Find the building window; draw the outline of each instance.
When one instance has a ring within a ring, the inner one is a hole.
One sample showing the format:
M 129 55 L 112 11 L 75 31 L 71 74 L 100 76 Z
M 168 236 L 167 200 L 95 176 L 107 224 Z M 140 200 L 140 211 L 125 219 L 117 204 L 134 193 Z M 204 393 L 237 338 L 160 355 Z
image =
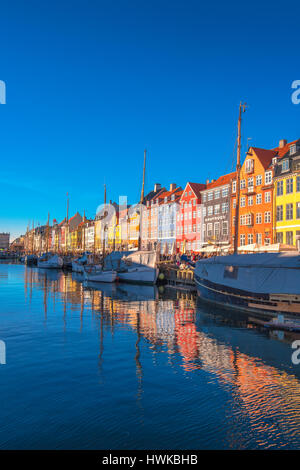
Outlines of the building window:
M 271 201 L 271 192 L 269 191 L 267 192 L 265 192 L 265 196 L 264 200 L 265 198 L 265 203 L 270 203 Z
M 249 177 L 248 180 L 248 187 L 253 187 L 254 185 L 254 181 L 253 177 Z
M 293 193 L 293 178 L 288 178 L 286 181 L 286 194 L 290 194 Z
M 216 215 L 220 213 L 220 206 L 218 203 L 216 206 L 215 204 L 214 211 L 215 216 Z
M 236 199 L 233 199 L 233 207 L 235 210 L 236 206 Z
M 287 171 L 289 168 L 289 160 L 287 159 L 283 161 L 282 164 L 282 171 Z
M 291 203 L 287 204 L 286 205 L 286 220 L 292 220 L 293 218 L 293 204 Z
M 293 245 L 293 232 L 291 231 L 287 231 L 286 234 L 286 244 L 291 245 Z
M 256 236 L 256 243 L 261 245 L 262 243 L 262 235 L 261 233 L 257 233 Z
M 245 179 L 244 179 L 240 181 L 240 189 L 244 189 L 246 187 L 246 183 Z
M 247 159 L 245 162 L 245 169 L 247 173 L 249 173 L 253 171 L 254 167 L 254 160 L 252 159 Z
M 253 196 L 249 196 L 248 199 L 248 206 L 252 206 L 253 204 Z
M 196 218 L 196 211 L 193 211 L 193 218 Z
M 267 171 L 265 174 L 265 184 L 271 184 L 272 182 L 272 171 Z
M 279 221 L 283 221 L 283 207 L 284 206 L 280 205 L 276 207 L 276 220 Z
M 213 214 L 213 206 L 208 206 L 208 208 L 207 212 L 208 216 L 214 215 Z
M 228 192 L 228 187 L 224 188 L 222 190 L 222 197 L 224 198 L 228 196 L 229 190 Z
M 211 190 L 208 194 L 208 201 L 211 201 L 213 198 L 213 193 Z
M 300 192 L 300 176 L 297 176 L 296 181 L 296 191 L 299 192 Z
M 271 221 L 271 213 L 270 211 L 266 211 L 264 214 L 264 223 L 270 223 Z
M 235 193 L 236 191 L 236 181 L 233 181 L 232 184 L 232 192 Z
M 240 224 L 241 226 L 246 225 L 246 217 L 245 215 L 241 215 L 240 218 Z
M 262 184 L 262 175 L 257 175 L 256 178 L 256 186 L 258 186 Z
M 202 197 L 203 202 L 206 202 L 206 199 L 207 197 L 205 192 Z
M 262 195 L 261 194 L 257 194 L 256 197 L 256 204 L 261 204 L 262 202 Z
M 240 237 L 240 246 L 245 246 L 245 234 L 241 234 Z
M 270 245 L 270 238 L 265 238 L 265 245 Z
M 196 199 L 193 199 L 193 205 L 196 206 L 196 201 L 197 203 Z
M 213 233 L 212 232 L 212 223 L 208 223 L 210 224 L 207 224 L 207 237 L 212 237 Z
M 261 213 L 257 213 L 256 216 L 256 224 L 261 224 L 262 222 L 262 215 Z
M 277 196 L 279 196 L 283 195 L 283 181 L 278 181 L 277 186 Z
M 193 232 L 196 232 L 196 226 L 197 225 L 193 224 Z
M 218 238 L 220 233 L 220 226 L 219 222 L 216 222 L 214 226 L 214 234 L 216 238 Z
M 276 243 L 283 243 L 283 232 L 277 232 L 276 235 Z
M 248 240 L 248 244 L 253 244 L 253 234 L 248 234 L 248 238 L 247 236 Z
M 223 221 L 222 226 L 222 234 L 223 236 L 227 236 L 228 234 L 228 223 L 227 221 Z
M 245 197 L 241 197 L 241 200 L 240 207 L 245 207 L 246 205 L 246 198 Z
M 214 194 L 214 198 L 217 199 L 221 198 L 220 197 L 220 190 L 216 190 Z
M 296 218 L 299 219 L 300 219 L 300 202 L 297 202 L 296 205 Z
M 292 155 L 296 153 L 297 148 L 296 144 L 294 144 L 290 146 L 289 154 Z
M 222 204 L 222 213 L 228 213 L 229 208 L 229 204 L 230 203 L 226 202 Z

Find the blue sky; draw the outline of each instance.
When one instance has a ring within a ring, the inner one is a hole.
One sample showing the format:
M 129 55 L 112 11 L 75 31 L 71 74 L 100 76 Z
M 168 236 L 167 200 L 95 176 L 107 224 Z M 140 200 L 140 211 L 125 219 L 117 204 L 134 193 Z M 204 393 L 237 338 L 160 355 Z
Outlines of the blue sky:
M 144 147 L 148 150 L 146 190 L 150 190 L 155 183 L 185 185 L 186 181 L 202 182 L 233 170 L 237 115 L 240 99 L 250 104 L 243 122 L 243 152 L 249 137 L 252 145 L 272 149 L 282 137 L 292 141 L 300 136 L 299 127 L 300 107 L 291 102 L 291 83 L 300 78 L 299 61 L 299 3 L 230 2 L 170 1 L 75 1 L 13 1 L 1 2 L 0 33 L 1 54 L 0 79 L 5 81 L 7 89 L 7 104 L 0 106 L 0 231 L 10 231 L 13 237 L 26 230 L 27 222 L 46 223 L 48 210 L 51 218 L 62 219 L 65 214 L 65 193 L 70 193 L 70 213 L 86 210 L 87 216 L 93 216 L 98 205 L 103 202 L 103 183 L 107 183 L 108 199 L 118 200 L 118 195 L 127 195 L 130 203 L 137 201 L 140 195 Z

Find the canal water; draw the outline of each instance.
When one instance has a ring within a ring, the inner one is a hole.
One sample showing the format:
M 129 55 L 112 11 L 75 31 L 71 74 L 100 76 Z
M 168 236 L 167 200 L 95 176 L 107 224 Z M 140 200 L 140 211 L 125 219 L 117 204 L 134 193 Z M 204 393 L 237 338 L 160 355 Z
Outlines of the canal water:
M 297 338 L 286 334 L 265 332 L 248 324 L 244 316 L 214 309 L 196 301 L 195 297 L 173 290 L 162 292 L 156 288 L 125 285 L 85 285 L 74 274 L 0 263 L 0 339 L 6 344 L 6 364 L 0 365 L 0 449 L 245 449 L 300 448 L 300 366 L 293 365 L 291 342 Z

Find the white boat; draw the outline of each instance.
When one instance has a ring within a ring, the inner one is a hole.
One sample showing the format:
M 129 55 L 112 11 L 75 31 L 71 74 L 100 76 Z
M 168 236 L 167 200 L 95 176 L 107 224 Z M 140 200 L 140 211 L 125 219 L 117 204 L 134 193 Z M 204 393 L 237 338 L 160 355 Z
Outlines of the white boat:
M 84 267 L 84 280 L 87 281 L 99 282 L 108 283 L 114 283 L 117 277 L 117 272 L 113 270 L 105 269 L 101 268 L 103 267 L 99 265 L 96 265 L 92 266 Z
M 119 280 L 123 282 L 134 283 L 149 284 L 153 285 L 156 283 L 159 272 L 157 265 L 157 256 L 158 256 L 156 251 L 136 251 L 122 258 L 117 269 L 118 275 Z
M 40 268 L 56 269 L 64 267 L 63 266 L 63 259 L 59 256 L 56 254 L 52 254 L 48 253 L 43 255 L 39 258 L 37 262 L 37 266 Z
M 268 253 L 219 256 L 201 260 L 196 263 L 195 274 L 195 280 L 199 296 L 203 299 L 226 308 L 242 310 L 246 312 L 263 314 L 268 317 L 274 317 L 274 314 L 289 314 L 300 315 L 300 254 L 293 252 L 283 252 L 279 253 Z

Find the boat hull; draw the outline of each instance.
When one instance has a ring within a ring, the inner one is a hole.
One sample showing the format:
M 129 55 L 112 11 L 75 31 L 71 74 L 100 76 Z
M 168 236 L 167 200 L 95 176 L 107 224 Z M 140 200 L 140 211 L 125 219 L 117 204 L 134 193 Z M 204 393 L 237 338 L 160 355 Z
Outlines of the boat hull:
M 84 271 L 84 266 L 81 264 L 75 261 L 72 261 L 72 271 L 77 273 L 81 273 L 81 275 Z
M 156 268 L 141 269 L 137 268 L 137 269 L 130 270 L 125 272 L 118 272 L 118 279 L 122 282 L 138 284 L 144 284 L 153 285 L 156 283 L 158 275 L 158 269 Z
M 300 316 L 300 305 L 299 296 L 262 293 L 256 293 L 248 291 L 235 289 L 219 284 L 210 281 L 195 274 L 195 279 L 198 295 L 201 299 L 227 309 L 243 311 L 247 313 L 256 314 L 271 318 L 279 314 L 286 314 Z
M 39 259 L 37 263 L 37 267 L 40 268 L 55 269 L 59 269 L 63 267 L 63 260 L 61 257 L 57 256 L 53 257 L 48 260 L 41 260 Z
M 84 272 L 84 280 L 87 281 L 98 282 L 107 283 L 111 283 L 115 282 L 117 277 L 117 273 L 114 271 L 107 271 L 93 272 L 89 273 L 85 271 Z

